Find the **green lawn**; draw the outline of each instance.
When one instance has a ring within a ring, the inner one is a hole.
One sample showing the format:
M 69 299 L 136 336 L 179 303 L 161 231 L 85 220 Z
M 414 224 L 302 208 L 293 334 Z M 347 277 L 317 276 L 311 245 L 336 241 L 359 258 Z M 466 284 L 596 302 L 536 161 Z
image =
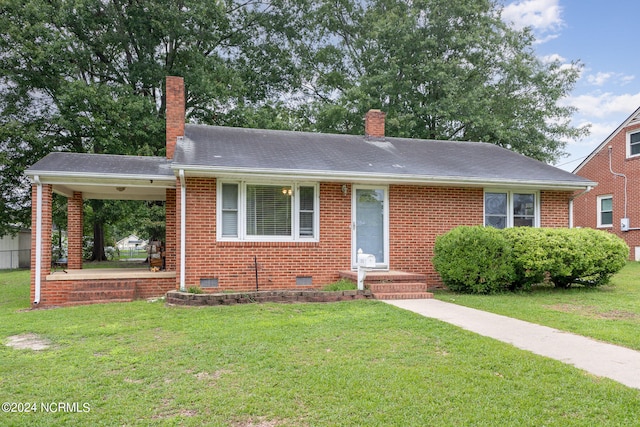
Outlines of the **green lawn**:
M 18 350 L 0 345 L 0 397 L 2 402 L 36 402 L 36 413 L 0 413 L 0 425 L 113 425 L 256 426 L 505 426 L 635 426 L 640 416 L 640 392 L 606 379 L 597 378 L 556 361 L 542 358 L 470 332 L 375 301 L 359 301 L 327 304 L 272 304 L 198 308 L 166 307 L 162 301 L 84 306 L 46 310 L 23 310 L 28 307 L 28 272 L 0 273 L 0 344 L 14 334 L 36 333 L 52 341 L 53 347 L 44 351 Z M 51 403 L 61 402 L 89 412 L 42 412 Z M 590 298 L 619 292 L 614 290 L 575 294 L 579 302 L 584 294 Z
M 437 299 L 484 310 L 576 333 L 582 335 L 640 350 L 640 262 L 629 262 L 626 267 L 613 278 L 610 285 L 598 288 L 557 289 L 550 287 L 543 287 L 535 289 L 531 292 L 487 296 L 454 294 L 446 291 L 435 291 Z

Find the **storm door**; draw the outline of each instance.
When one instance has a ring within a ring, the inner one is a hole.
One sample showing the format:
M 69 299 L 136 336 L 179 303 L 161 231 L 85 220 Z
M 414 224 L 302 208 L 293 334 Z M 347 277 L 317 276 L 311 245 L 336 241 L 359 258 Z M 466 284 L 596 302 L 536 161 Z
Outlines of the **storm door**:
M 360 249 L 366 254 L 373 254 L 376 258 L 376 267 L 382 269 L 388 269 L 388 198 L 387 189 L 383 187 L 356 187 L 353 193 L 352 244 L 352 266 L 357 268 L 357 254 Z

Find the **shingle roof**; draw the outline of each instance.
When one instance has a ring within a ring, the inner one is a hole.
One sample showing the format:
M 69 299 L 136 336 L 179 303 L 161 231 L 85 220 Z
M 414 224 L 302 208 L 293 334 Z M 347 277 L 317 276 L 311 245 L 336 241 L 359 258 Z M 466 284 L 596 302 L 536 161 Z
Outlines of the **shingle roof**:
M 149 156 L 134 156 L 99 154 L 74 153 L 62 152 L 54 152 L 47 155 L 25 171 L 27 175 L 31 176 L 39 174 L 56 175 L 63 175 L 67 176 L 72 173 L 81 176 L 121 177 L 125 176 L 140 177 L 174 178 L 174 174 L 170 166 L 170 161 L 163 157 Z
M 357 176 L 389 180 L 449 182 L 502 183 L 525 184 L 555 187 L 582 187 L 595 184 L 583 178 L 492 144 L 485 143 L 411 139 L 403 138 L 368 139 L 361 136 L 194 125 L 186 125 L 184 138 L 178 142 L 172 168 L 214 173 L 233 172 L 250 174 L 259 172 L 277 174 L 323 175 L 344 178 Z
M 534 186 L 540 188 L 577 189 L 596 184 L 576 175 L 491 144 L 474 142 L 464 142 L 397 138 L 371 139 L 361 136 L 194 125 L 185 125 L 185 136 L 178 141 L 173 161 L 154 156 L 132 156 L 52 152 L 25 171 L 28 176 L 64 177 L 75 180 L 108 179 L 152 180 L 173 181 L 178 170 L 183 168 L 189 175 L 218 176 L 296 176 L 316 180 L 338 180 L 469 185 L 491 185 Z

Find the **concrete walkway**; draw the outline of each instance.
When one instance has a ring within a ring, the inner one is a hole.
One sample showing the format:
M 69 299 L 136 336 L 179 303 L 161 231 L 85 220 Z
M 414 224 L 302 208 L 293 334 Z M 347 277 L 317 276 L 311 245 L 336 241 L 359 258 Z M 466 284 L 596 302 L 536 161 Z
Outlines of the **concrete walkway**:
M 640 389 L 640 352 L 536 324 L 453 304 L 433 299 L 418 299 L 414 300 L 392 300 L 383 302 L 455 325 L 467 330 L 511 344 L 519 348 L 569 364 L 598 376 L 609 378 L 630 387 Z

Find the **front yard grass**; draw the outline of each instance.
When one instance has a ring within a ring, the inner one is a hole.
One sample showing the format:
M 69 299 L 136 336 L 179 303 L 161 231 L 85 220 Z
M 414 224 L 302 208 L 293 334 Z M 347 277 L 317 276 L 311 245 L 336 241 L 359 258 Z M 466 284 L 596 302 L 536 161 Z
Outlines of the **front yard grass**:
M 438 299 L 552 327 L 635 349 L 640 351 L 640 275 L 640 262 L 628 262 L 624 268 L 613 277 L 609 285 L 596 288 L 559 289 L 541 286 L 530 292 L 508 293 L 488 296 L 457 294 L 441 290 L 433 292 Z
M 38 411 L 30 413 L 0 413 L 0 425 L 99 425 L 270 426 L 441 426 L 464 425 L 484 426 L 507 425 L 536 426 L 634 426 L 640 418 L 640 392 L 606 379 L 597 378 L 562 363 L 534 355 L 499 342 L 373 300 L 325 304 L 275 304 L 224 306 L 200 308 L 168 307 L 161 301 L 83 306 L 46 310 L 23 310 L 28 307 L 28 272 L 0 273 L 0 397 L 3 402 L 36 402 Z M 10 336 L 31 332 L 49 340 L 53 347 L 43 351 L 18 350 L 4 346 Z M 42 412 L 40 404 L 52 402 L 88 404 L 89 411 Z

